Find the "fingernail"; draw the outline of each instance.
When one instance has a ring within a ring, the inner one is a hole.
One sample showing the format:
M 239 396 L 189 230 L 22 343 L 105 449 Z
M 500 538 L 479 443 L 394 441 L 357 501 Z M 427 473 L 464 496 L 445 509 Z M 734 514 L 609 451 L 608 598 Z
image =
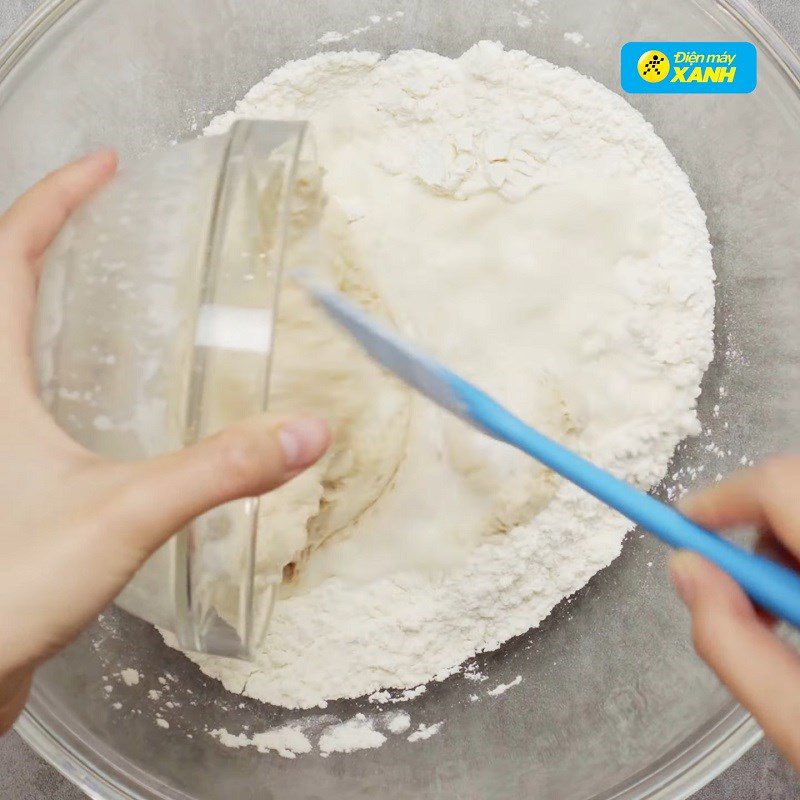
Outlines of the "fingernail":
M 687 606 L 691 607 L 695 593 L 695 587 L 693 578 L 689 571 L 683 568 L 683 557 L 680 553 L 674 557 L 669 566 L 669 573 L 670 579 L 677 593 L 681 599 Z
M 330 433 L 327 423 L 323 420 L 316 418 L 300 418 L 284 423 L 278 432 L 278 436 L 284 459 L 284 465 L 288 470 L 301 468 L 311 465 L 324 453 L 328 446 L 330 439 Z

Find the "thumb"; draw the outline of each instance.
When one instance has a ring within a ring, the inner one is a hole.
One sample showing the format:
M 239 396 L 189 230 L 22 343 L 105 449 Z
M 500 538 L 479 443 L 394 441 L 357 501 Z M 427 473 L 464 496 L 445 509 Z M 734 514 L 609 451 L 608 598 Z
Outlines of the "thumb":
M 310 417 L 278 420 L 264 416 L 251 418 L 182 450 L 146 461 L 130 465 L 124 476 L 124 486 L 115 499 L 115 527 L 121 536 L 133 536 L 137 547 L 150 553 L 196 516 L 228 501 L 260 495 L 280 486 L 317 461 L 329 447 L 330 433 L 326 421 Z

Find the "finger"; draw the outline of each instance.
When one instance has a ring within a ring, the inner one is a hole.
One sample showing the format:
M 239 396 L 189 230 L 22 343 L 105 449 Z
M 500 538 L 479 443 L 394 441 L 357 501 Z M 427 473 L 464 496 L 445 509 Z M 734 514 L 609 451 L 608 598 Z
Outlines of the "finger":
M 696 650 L 728 687 L 734 696 L 752 712 L 767 734 L 792 762 L 796 769 L 800 770 L 800 657 L 774 634 L 767 623 L 760 619 L 746 595 L 730 577 L 696 554 L 681 552 L 674 557 L 670 567 L 671 578 L 692 616 L 692 634 Z
M 30 688 L 33 673 L 29 667 L 21 667 L 10 673 L 0 672 L 0 736 L 7 732 L 21 713 L 26 703 Z
M 3 368 L 7 401 L 20 390 L 26 400 L 35 391 L 31 353 L 31 340 L 37 278 L 35 271 L 36 262 L 72 210 L 94 190 L 112 175 L 116 167 L 116 156 L 110 151 L 100 151 L 53 173 L 38 183 L 17 201 L 0 219 L 0 278 L 2 285 L 0 296 L 0 362 Z
M 680 510 L 695 521 L 708 528 L 717 530 L 739 525 L 752 525 L 762 530 L 774 533 L 796 556 L 800 556 L 800 516 L 792 511 L 796 504 L 797 488 L 800 483 L 800 457 L 785 456 L 767 461 L 751 469 L 740 471 L 722 481 L 681 500 L 678 505 Z
M 798 560 L 786 546 L 771 533 L 762 533 L 758 537 L 753 546 L 754 552 L 793 570 L 800 570 L 800 564 Z
M 315 418 L 302 418 L 280 421 L 260 417 L 245 421 L 181 451 L 134 465 L 127 465 L 122 476 L 126 484 L 113 500 L 113 526 L 121 535 L 134 537 L 136 546 L 148 555 L 193 518 L 227 501 L 260 495 L 281 485 L 318 460 L 329 446 L 330 433 L 326 422 Z
M 16 201 L 0 219 L 0 252 L 7 258 L 21 258 L 26 264 L 32 264 L 42 255 L 71 213 L 114 174 L 117 164 L 117 157 L 113 151 L 103 149 L 69 164 L 51 173 L 36 184 Z

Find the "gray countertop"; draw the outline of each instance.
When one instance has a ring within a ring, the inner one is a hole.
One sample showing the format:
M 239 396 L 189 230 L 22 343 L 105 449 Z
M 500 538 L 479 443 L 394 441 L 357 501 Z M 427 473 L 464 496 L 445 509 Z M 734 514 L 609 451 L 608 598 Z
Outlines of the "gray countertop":
M 769 743 L 761 742 L 718 778 L 695 796 L 695 800 L 800 800 L 800 782 L 790 766 Z M 0 796 L 5 800 L 80 800 L 85 796 L 28 748 L 14 732 L 0 739 Z M 755 4 L 794 47 L 800 50 L 800 7 L 795 0 L 755 0 Z M 38 0 L 0 0 L 0 42 L 4 41 L 8 36 L 37 5 Z

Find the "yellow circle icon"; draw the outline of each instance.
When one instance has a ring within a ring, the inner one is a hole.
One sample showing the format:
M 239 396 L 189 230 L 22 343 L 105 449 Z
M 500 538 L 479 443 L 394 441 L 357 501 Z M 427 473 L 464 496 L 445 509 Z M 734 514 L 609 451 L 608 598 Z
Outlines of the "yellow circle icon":
M 637 65 L 638 74 L 646 81 L 652 83 L 659 82 L 666 78 L 670 69 L 670 62 L 667 56 L 663 52 L 655 50 L 649 50 L 642 54 L 639 59 Z

